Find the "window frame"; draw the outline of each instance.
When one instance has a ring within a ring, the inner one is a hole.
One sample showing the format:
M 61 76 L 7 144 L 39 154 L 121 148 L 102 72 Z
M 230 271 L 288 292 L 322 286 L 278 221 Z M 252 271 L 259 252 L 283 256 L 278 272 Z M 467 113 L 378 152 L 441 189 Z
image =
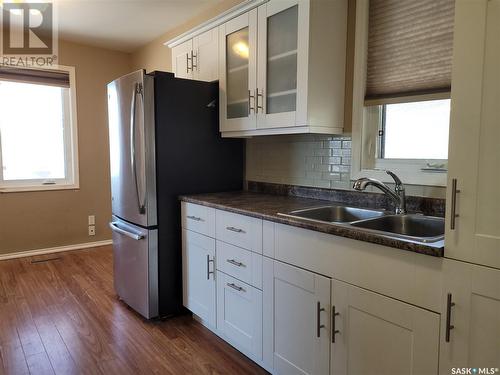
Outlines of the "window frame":
M 393 183 L 392 178 L 386 174 L 384 170 L 390 170 L 397 174 L 405 184 L 429 186 L 439 186 L 443 187 L 447 185 L 447 173 L 425 171 L 421 169 L 427 167 L 427 163 L 430 159 L 372 159 L 365 154 L 364 149 L 376 146 L 369 143 L 365 125 L 368 121 L 379 121 L 381 114 L 370 112 L 368 105 L 381 104 L 374 101 L 369 103 L 365 102 L 368 44 L 369 0 L 357 0 L 356 12 L 355 41 L 354 54 L 352 124 L 352 138 L 351 181 L 364 177 L 374 178 L 386 183 Z M 433 93 L 431 94 L 411 96 L 393 100 L 399 102 L 411 102 L 450 98 L 450 93 Z M 448 162 L 442 161 L 432 159 L 433 162 Z M 376 143 L 380 142 L 377 138 Z
M 68 72 L 70 85 L 67 91 L 68 95 L 63 95 L 64 115 L 64 141 L 65 173 L 66 177 L 63 179 L 43 179 L 13 180 L 5 181 L 3 178 L 1 145 L 0 143 L 0 193 L 19 192 L 60 190 L 73 189 L 79 189 L 79 171 L 78 148 L 77 106 L 76 93 L 76 80 L 75 67 L 69 66 L 58 65 L 50 67 L 44 67 L 44 70 L 50 69 Z

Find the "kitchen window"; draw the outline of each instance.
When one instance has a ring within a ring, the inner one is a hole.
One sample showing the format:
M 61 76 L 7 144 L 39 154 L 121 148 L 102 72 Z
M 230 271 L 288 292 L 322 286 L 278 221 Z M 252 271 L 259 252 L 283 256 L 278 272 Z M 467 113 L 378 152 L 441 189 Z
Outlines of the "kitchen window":
M 370 177 L 389 182 L 383 170 L 392 170 L 408 184 L 446 186 L 446 180 L 451 99 L 451 65 L 453 48 L 454 0 L 422 0 L 417 2 L 385 0 L 361 0 L 357 2 L 356 17 L 355 56 L 353 106 L 353 149 L 351 178 Z
M 448 155 L 448 144 L 450 113 L 450 99 L 438 100 L 393 104 L 384 104 L 380 109 L 382 116 L 379 126 L 379 147 L 378 158 L 383 159 L 421 159 L 446 160 Z
M 1 192 L 68 189 L 78 188 L 77 128 L 74 68 L 69 67 L 46 70 L 24 69 L 0 67 L 0 78 L 0 188 Z

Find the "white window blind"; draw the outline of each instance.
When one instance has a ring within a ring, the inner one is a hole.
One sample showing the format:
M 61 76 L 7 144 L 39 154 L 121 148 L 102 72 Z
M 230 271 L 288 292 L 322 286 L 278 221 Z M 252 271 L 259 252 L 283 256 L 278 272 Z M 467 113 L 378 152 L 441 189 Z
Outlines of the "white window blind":
M 41 70 L 5 67 L 0 67 L 0 80 L 3 80 L 16 82 L 54 86 L 68 88 L 70 87 L 70 80 L 68 71 L 50 70 Z
M 437 93 L 450 91 L 453 40 L 454 0 L 370 0 L 366 93 L 365 100 L 376 100 Z

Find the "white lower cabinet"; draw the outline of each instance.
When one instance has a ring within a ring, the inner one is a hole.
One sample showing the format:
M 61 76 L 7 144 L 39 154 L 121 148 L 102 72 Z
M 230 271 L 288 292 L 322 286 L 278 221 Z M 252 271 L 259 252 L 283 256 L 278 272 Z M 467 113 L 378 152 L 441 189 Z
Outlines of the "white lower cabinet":
M 426 375 L 438 373 L 439 341 L 439 331 L 440 315 L 339 281 L 334 280 L 332 291 L 332 311 L 334 315 L 332 322 L 332 330 L 336 332 L 332 340 L 331 375 L 348 375 L 369 374 L 392 375 L 417 374 Z
M 476 368 L 477 373 L 492 374 L 499 372 L 494 370 L 500 368 L 500 270 L 447 259 L 445 259 L 443 276 L 445 281 L 443 292 L 440 374 L 445 375 L 451 374 L 453 368 Z
M 402 259 L 414 261 L 414 267 L 405 270 L 419 281 L 411 284 L 396 266 L 404 267 L 404 262 L 390 263 L 404 253 L 385 254 L 380 247 L 355 246 L 354 242 L 348 247 L 343 239 L 319 237 L 296 228 L 280 227 L 298 235 L 285 237 L 268 230 L 261 231 L 262 221 L 249 224 L 239 215 L 223 216 L 231 219 L 217 221 L 221 216 L 191 204 L 183 208 L 183 290 L 184 306 L 198 316 L 206 326 L 273 374 L 360 375 L 417 375 L 463 373 L 453 369 L 480 368 L 485 375 L 500 367 L 500 270 L 449 259 L 436 259 L 434 264 L 425 255 Z M 376 266 L 382 258 L 388 267 L 377 266 L 377 275 L 386 281 L 378 282 L 368 269 L 359 265 L 362 259 Z M 231 237 L 224 231 L 226 227 L 242 228 L 241 237 Z M 265 246 L 254 246 L 252 239 L 256 233 Z M 392 283 L 407 280 L 401 288 L 393 288 Z M 185 228 L 211 233 L 216 239 Z M 425 294 L 437 294 L 436 298 L 416 298 Z M 303 268 L 343 279 L 330 278 Z M 261 247 L 271 257 L 260 255 Z M 442 306 L 438 301 L 442 293 Z
M 217 330 L 225 336 L 236 348 L 258 360 L 262 360 L 262 291 L 225 274 L 217 270 Z
M 329 373 L 330 351 L 330 279 L 283 263 L 264 258 L 264 278 L 263 282 L 264 304 L 264 362 L 269 368 L 273 368 L 275 374 L 291 375 L 296 374 L 325 374 Z
M 184 229 L 183 228 L 182 253 L 183 281 L 183 302 L 184 306 L 202 319 L 208 326 L 215 327 L 216 323 L 216 294 L 215 271 L 215 240 L 209 237 Z

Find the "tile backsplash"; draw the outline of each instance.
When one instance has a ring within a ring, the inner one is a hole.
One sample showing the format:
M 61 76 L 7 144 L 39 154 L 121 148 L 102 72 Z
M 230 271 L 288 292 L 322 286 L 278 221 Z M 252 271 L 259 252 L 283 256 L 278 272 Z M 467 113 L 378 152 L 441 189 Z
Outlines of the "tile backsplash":
M 339 136 L 305 134 L 303 135 L 287 135 L 255 137 L 246 140 L 246 181 L 252 181 L 333 189 L 352 189 L 352 184 L 350 180 L 352 145 L 351 137 L 343 135 Z M 441 198 L 445 197 L 446 189 L 442 187 L 411 185 L 405 185 L 407 195 Z M 366 191 L 379 192 L 376 188 L 370 187 Z
M 345 189 L 350 189 L 351 143 L 351 138 L 345 136 L 307 135 L 295 135 L 256 137 L 246 140 L 246 180 L 326 188 Z

